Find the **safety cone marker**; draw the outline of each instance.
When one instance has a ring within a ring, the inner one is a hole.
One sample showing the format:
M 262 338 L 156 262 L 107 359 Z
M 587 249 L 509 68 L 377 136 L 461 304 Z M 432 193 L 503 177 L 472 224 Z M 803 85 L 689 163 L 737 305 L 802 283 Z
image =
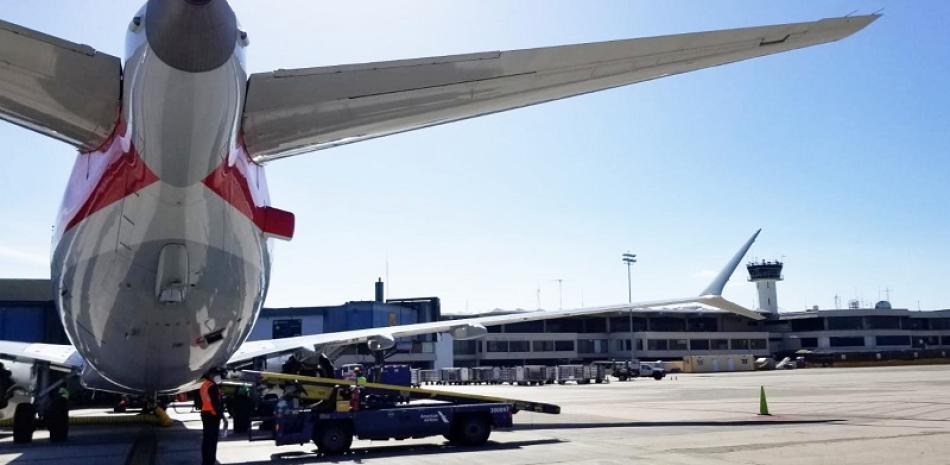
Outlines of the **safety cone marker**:
M 768 408 L 766 396 L 764 386 L 760 386 L 760 398 L 759 415 L 770 416 Z

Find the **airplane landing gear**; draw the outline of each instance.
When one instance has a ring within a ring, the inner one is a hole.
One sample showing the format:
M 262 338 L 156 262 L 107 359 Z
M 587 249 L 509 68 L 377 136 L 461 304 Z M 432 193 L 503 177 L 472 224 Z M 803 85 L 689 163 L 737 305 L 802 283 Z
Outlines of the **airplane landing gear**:
M 33 434 L 35 430 L 35 423 L 36 411 L 35 406 L 31 403 L 21 403 L 16 406 L 14 414 L 13 429 L 13 439 L 15 443 L 22 444 L 32 442 Z

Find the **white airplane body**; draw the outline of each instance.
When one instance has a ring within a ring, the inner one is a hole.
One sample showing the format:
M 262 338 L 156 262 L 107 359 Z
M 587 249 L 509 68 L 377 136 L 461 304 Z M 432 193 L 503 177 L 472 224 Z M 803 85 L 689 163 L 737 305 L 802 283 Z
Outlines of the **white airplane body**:
M 0 342 L 0 352 L 20 361 L 38 360 L 81 369 L 84 383 L 91 388 L 151 395 L 173 393 L 192 388 L 196 380 L 211 368 L 318 344 L 367 343 L 376 348 L 391 346 L 395 338 L 447 330 L 462 338 L 482 336 L 486 325 L 695 302 L 754 317 L 759 316 L 721 298 L 722 287 L 755 237 L 749 240 L 707 290 L 697 296 L 605 307 L 482 318 L 243 343 L 262 308 L 270 274 L 270 239 L 293 237 L 293 215 L 270 206 L 262 162 L 320 149 L 840 39 L 868 25 L 877 15 L 833 19 L 814 22 L 558 47 L 248 74 L 243 59 L 248 40 L 225 0 L 150 0 L 130 22 L 124 67 L 116 57 L 0 21 L 0 117 L 71 144 L 79 149 L 57 222 L 51 272 L 57 305 L 72 346 Z

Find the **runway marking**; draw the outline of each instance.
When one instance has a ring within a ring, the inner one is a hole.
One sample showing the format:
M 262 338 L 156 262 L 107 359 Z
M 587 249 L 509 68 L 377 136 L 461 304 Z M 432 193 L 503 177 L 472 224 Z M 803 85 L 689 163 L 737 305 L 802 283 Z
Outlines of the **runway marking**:
M 157 438 L 153 427 L 142 428 L 137 436 L 131 448 L 127 459 L 125 465 L 154 465 L 157 451 Z

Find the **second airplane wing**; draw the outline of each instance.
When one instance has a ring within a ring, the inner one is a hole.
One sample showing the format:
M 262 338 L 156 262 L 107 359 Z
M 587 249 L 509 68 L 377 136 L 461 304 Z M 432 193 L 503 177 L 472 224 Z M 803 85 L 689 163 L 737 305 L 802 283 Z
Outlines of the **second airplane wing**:
M 559 99 L 833 41 L 847 37 L 877 19 L 878 14 L 827 19 L 819 21 L 511 51 L 493 52 L 327 67 L 286 70 L 251 75 L 242 123 L 247 150 L 256 161 L 260 162 L 344 144 Z

